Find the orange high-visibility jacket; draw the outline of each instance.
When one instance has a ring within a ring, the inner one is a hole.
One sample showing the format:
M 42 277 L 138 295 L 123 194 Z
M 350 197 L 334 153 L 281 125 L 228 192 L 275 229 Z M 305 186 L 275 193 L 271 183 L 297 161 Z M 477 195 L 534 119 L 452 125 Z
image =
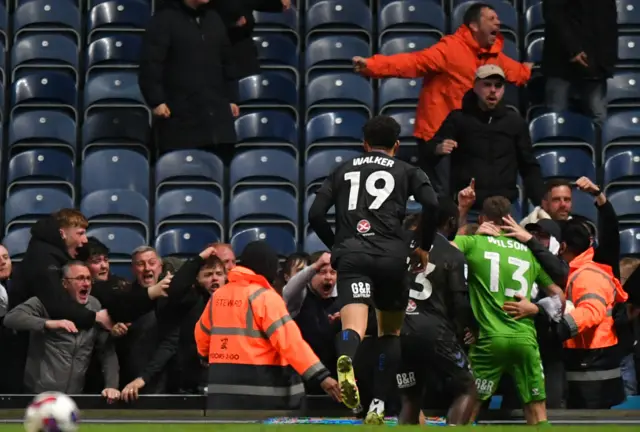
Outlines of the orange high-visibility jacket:
M 617 344 L 618 340 L 614 327 L 613 308 L 615 304 L 626 301 L 628 296 L 618 280 L 614 276 L 610 266 L 597 263 L 593 261 L 594 251 L 592 247 L 571 261 L 566 292 L 566 298 L 573 303 L 575 309 L 563 317 L 571 332 L 572 338 L 564 342 L 564 347 L 568 349 L 595 349 L 611 347 Z
M 504 42 L 502 35 L 498 35 L 496 42 L 488 49 L 481 48 L 472 36 L 471 31 L 466 25 L 461 25 L 454 34 L 443 37 L 439 42 L 428 48 L 418 51 L 387 56 L 376 55 L 368 59 L 365 74 L 374 78 L 396 77 L 401 78 L 424 78 L 416 113 L 414 136 L 424 140 L 429 140 L 434 136 L 449 113 L 462 107 L 462 100 L 466 92 L 473 87 L 477 67 L 487 64 L 499 65 L 505 73 L 507 80 L 521 86 L 526 85 L 532 73 L 527 66 L 512 59 L 502 53 Z
M 300 377 L 306 380 L 315 379 L 322 380 L 330 374 L 302 337 L 299 328 L 289 315 L 284 301 L 263 277 L 246 268 L 238 266 L 228 273 L 229 283 L 214 292 L 194 330 L 198 353 L 209 360 L 208 409 L 299 409 L 304 396 L 304 386 Z

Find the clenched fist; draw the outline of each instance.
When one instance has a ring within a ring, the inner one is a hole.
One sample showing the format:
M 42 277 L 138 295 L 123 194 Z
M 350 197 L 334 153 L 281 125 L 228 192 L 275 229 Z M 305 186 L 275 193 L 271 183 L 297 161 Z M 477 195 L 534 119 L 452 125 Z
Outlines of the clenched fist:
M 454 149 L 457 148 L 458 145 L 456 141 L 449 139 L 445 139 L 444 141 L 436 146 L 436 154 L 441 156 L 451 154 Z
M 355 72 L 360 72 L 366 69 L 367 67 L 367 59 L 362 57 L 357 56 L 352 58 L 352 60 Z

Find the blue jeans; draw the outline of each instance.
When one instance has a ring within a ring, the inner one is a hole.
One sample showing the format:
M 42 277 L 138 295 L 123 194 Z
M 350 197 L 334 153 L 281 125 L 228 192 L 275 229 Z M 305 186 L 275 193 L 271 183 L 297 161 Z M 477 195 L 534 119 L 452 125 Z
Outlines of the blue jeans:
M 583 80 L 569 81 L 561 78 L 549 77 L 546 82 L 545 93 L 545 105 L 555 112 L 569 111 L 569 101 L 573 90 L 579 95 L 583 110 L 589 113 L 594 119 L 595 123 L 601 126 L 606 119 L 607 114 L 606 93 L 606 80 Z
M 635 363 L 633 354 L 629 354 L 622 359 L 621 366 L 621 373 L 624 384 L 625 395 L 628 397 L 631 396 L 635 396 L 637 393 L 638 385 L 636 375 Z

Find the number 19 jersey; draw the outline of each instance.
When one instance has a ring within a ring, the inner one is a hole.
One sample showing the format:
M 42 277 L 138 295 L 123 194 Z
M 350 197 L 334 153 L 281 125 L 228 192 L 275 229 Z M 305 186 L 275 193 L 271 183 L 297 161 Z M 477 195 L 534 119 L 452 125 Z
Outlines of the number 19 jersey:
M 502 308 L 506 301 L 516 301 L 515 296 L 519 295 L 530 300 L 532 287 L 536 283 L 542 287 L 547 287 L 553 284 L 551 279 L 544 271 L 527 246 L 503 235 L 498 237 L 475 235 L 473 236 L 457 236 L 454 241 L 466 257 L 469 269 L 468 282 L 471 302 L 474 314 L 480 328 L 479 337 L 504 336 L 523 337 L 536 339 L 536 332 L 533 319 L 529 318 L 516 320 L 508 315 Z

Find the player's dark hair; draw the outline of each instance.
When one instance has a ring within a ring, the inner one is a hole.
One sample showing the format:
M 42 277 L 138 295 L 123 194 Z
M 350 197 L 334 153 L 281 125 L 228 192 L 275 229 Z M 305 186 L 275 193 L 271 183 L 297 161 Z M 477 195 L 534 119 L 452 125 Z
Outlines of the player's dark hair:
M 380 115 L 372 118 L 364 125 L 363 130 L 364 140 L 370 147 L 380 149 L 392 149 L 395 144 L 398 140 L 401 130 L 399 123 L 390 116 Z
M 295 268 L 302 264 L 306 266 L 310 264 L 310 255 L 305 252 L 301 252 L 297 253 L 294 253 L 288 256 L 284 262 L 282 268 L 282 274 L 289 274 Z
M 411 213 L 406 216 L 403 222 L 403 228 L 407 230 L 415 230 L 418 226 L 420 224 L 421 218 L 421 213 Z
M 570 219 L 565 221 L 558 221 L 562 231 L 562 239 L 565 244 L 568 251 L 577 256 L 586 251 L 591 245 L 591 235 L 583 221 Z
M 563 187 L 565 186 L 571 188 L 571 184 L 568 180 L 559 178 L 554 178 L 556 179 L 551 179 L 546 182 L 545 185 L 545 196 L 549 196 L 547 195 L 554 189 L 558 187 Z
M 500 196 L 491 196 L 493 197 L 486 198 L 483 203 L 482 208 L 481 214 L 490 221 L 496 224 L 501 225 L 503 224 L 503 217 L 510 215 L 511 209 L 511 202 L 507 198 Z
M 458 207 L 452 198 L 448 197 L 439 197 L 439 208 L 437 218 L 437 225 L 438 229 L 444 228 L 448 224 L 451 219 L 457 220 L 459 217 L 459 212 Z
M 83 261 L 87 261 L 93 257 L 100 256 L 108 256 L 110 251 L 108 247 L 96 238 L 94 237 L 89 237 L 88 242 L 79 249 L 78 254 L 78 260 Z
M 480 20 L 483 8 L 487 8 L 492 10 L 496 10 L 490 5 L 485 3 L 474 3 L 468 8 L 463 17 L 463 24 L 468 26 L 472 23 L 478 23 Z

